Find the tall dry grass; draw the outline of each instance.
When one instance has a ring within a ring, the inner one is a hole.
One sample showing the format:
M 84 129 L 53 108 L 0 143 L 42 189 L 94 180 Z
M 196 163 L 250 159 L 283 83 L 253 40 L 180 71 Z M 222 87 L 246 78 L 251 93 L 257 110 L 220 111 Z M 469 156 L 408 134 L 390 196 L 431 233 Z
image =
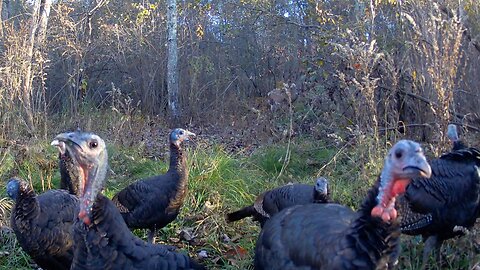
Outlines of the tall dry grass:
M 414 90 L 416 94 L 423 96 L 428 102 L 424 113 L 431 116 L 423 117 L 429 122 L 434 122 L 434 130 L 431 134 L 440 145 L 444 147 L 446 138 L 444 132 L 449 123 L 457 121 L 459 116 L 455 114 L 454 105 L 454 95 L 457 90 L 458 80 L 461 76 L 462 65 L 466 64 L 462 60 L 463 53 L 461 49 L 465 28 L 457 10 L 452 10 L 447 6 L 442 7 L 437 3 L 426 2 L 419 7 L 403 12 L 402 16 L 408 25 L 407 37 L 412 40 L 410 52 L 408 56 L 409 68 L 415 86 Z

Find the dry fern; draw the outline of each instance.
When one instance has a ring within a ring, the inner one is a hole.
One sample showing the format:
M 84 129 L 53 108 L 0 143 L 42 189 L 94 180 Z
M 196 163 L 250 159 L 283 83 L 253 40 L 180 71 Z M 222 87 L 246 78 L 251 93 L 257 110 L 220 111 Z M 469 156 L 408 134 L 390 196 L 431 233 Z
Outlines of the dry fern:
M 5 226 L 9 224 L 9 220 L 8 218 L 12 207 L 12 203 L 9 199 L 5 198 L 1 198 L 0 201 L 0 227 L 3 226 Z

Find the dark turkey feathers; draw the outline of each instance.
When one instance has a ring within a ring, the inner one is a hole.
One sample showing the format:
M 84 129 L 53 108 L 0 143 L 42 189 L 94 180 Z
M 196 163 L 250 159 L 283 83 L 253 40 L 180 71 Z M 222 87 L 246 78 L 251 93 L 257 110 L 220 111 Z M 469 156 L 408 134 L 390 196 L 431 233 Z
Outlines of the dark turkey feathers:
M 299 184 L 289 184 L 264 192 L 258 196 L 253 204 L 231 213 L 227 214 L 227 222 L 233 222 L 251 216 L 255 221 L 259 221 L 262 226 L 272 216 L 282 210 L 291 206 L 308 204 L 313 203 L 325 203 L 330 201 L 328 190 L 328 180 L 322 177 L 317 179 L 315 185 Z
M 133 235 L 128 228 L 121 214 L 112 201 L 100 194 L 104 184 L 108 163 L 108 156 L 104 141 L 95 134 L 80 132 L 58 134 L 56 140 L 64 141 L 73 160 L 74 168 L 82 173 L 75 174 L 79 176 L 80 208 L 74 228 L 74 235 L 75 243 L 74 258 L 71 269 L 153 269 L 160 269 L 165 270 L 172 269 L 204 269 L 204 267 L 184 254 L 175 252 L 173 247 L 161 245 L 156 245 L 145 242 Z
M 480 214 L 480 150 L 473 148 L 467 148 L 463 147 L 458 150 L 454 150 L 443 155 L 439 158 L 431 161 L 432 175 L 430 179 L 419 178 L 413 180 L 406 190 L 405 195 L 399 198 L 396 205 L 401 217 L 401 229 L 403 233 L 410 235 L 422 235 L 426 243 L 423 252 L 423 264 L 425 264 L 431 251 L 435 249 L 438 257 L 439 250 L 444 240 L 463 234 L 462 230 L 454 229 L 458 227 L 471 228 Z
M 92 210 L 94 225 L 88 226 L 79 220 L 75 224 L 75 231 L 74 238 L 77 245 L 75 249 L 75 258 L 71 269 L 99 270 L 108 269 L 173 269 L 203 269 L 205 268 L 184 254 L 175 252 L 173 247 L 151 244 L 144 241 L 133 235 L 129 230 L 115 206 L 109 199 L 99 194 L 96 200 Z M 88 238 L 88 242 L 84 240 Z
M 312 204 L 291 207 L 283 210 L 275 215 L 266 222 L 258 238 L 255 253 L 255 269 L 381 269 L 386 267 L 391 253 L 395 252 L 399 243 L 400 230 L 396 218 L 396 212 L 393 207 L 396 196 L 404 191 L 409 179 L 422 175 L 428 176 L 432 173 L 420 146 L 416 142 L 402 140 L 393 146 L 385 160 L 384 167 L 380 176 L 375 185 L 370 189 L 359 210 L 355 212 L 349 208 L 336 204 Z
M 66 151 L 62 154 L 61 152 L 59 155 L 59 159 L 60 181 L 60 188 L 63 189 L 68 190 L 70 193 L 75 195 L 78 194 L 78 183 L 75 182 L 76 177 L 72 174 L 75 174 L 76 172 L 72 167 L 71 157 L 67 151 Z
M 150 230 L 148 241 L 153 243 L 153 237 L 156 230 L 162 228 L 174 220 L 177 216 L 187 193 L 188 177 L 188 168 L 186 165 L 186 155 L 181 144 L 195 134 L 183 129 L 177 128 L 170 133 L 170 163 L 168 171 L 164 174 L 137 181 L 123 189 L 114 196 L 112 200 L 121 212 L 125 221 L 130 228 L 146 228 Z
M 75 217 L 79 210 L 77 197 L 70 194 L 63 190 L 50 190 L 37 196 L 27 182 L 16 179 L 11 179 L 7 185 L 7 191 L 9 196 L 16 202 L 11 214 L 11 226 L 14 231 L 20 245 L 25 252 L 43 269 L 69 269 L 73 258 L 73 238 L 71 234 Z

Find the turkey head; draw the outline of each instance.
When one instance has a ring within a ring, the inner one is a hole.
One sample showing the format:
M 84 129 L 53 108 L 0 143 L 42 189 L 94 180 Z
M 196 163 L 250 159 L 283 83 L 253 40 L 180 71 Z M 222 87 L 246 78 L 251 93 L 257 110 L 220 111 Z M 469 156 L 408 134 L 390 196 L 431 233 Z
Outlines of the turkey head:
M 177 128 L 173 130 L 170 135 L 170 142 L 177 146 L 178 147 L 181 145 L 183 141 L 189 141 L 189 138 L 193 136 L 196 136 L 196 134 L 184 129 L 178 128 Z
M 410 182 L 412 178 L 419 177 L 429 178 L 431 175 L 431 168 L 424 155 L 421 146 L 416 142 L 405 140 L 401 140 L 394 145 L 390 150 L 385 160 L 384 167 L 380 176 L 380 183 L 379 192 L 377 198 L 377 205 L 372 209 L 371 214 L 373 216 L 380 217 L 384 222 L 388 222 L 397 218 L 397 211 L 394 209 L 396 196 L 404 193 L 407 186 Z
M 92 219 L 91 214 L 93 204 L 98 194 L 103 188 L 105 176 L 107 171 L 108 157 L 105 142 L 98 136 L 94 134 L 86 132 L 77 131 L 75 132 L 63 133 L 56 136 L 52 144 L 56 143 L 61 145 L 62 141 L 67 151 L 71 155 L 74 165 L 80 177 L 79 185 L 78 189 L 80 201 L 80 211 L 78 216 L 86 225 L 90 225 Z

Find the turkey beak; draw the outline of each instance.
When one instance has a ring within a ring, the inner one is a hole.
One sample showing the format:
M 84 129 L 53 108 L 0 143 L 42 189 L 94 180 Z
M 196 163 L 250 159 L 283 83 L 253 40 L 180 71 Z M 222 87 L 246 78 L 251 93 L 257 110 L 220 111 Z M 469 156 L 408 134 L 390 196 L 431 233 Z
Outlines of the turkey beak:
M 62 156 L 66 153 L 66 147 L 64 142 L 57 139 L 54 139 L 51 143 L 51 145 L 57 147 L 57 148 L 59 152 Z
M 53 145 L 60 149 L 58 150 L 65 153 L 67 151 L 71 153 L 74 157 L 76 161 L 80 164 L 87 162 L 87 160 L 85 156 L 85 154 L 82 148 L 82 143 L 74 131 L 69 133 L 62 133 L 56 136 L 52 142 L 51 141 L 51 145 Z
M 399 176 L 402 178 L 412 178 L 421 177 L 430 178 L 432 173 L 431 168 L 424 155 L 419 153 L 416 153 L 410 160 L 403 169 Z
M 185 141 L 189 141 L 190 137 L 195 137 L 196 135 L 196 134 L 187 130 L 185 130 Z

